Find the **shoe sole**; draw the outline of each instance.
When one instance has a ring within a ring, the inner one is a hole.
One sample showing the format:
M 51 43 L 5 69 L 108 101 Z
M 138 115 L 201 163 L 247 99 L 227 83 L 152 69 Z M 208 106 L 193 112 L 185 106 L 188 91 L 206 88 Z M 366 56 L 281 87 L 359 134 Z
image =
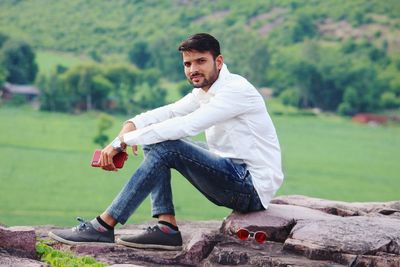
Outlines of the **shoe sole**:
M 144 249 L 155 249 L 172 250 L 170 251 L 178 250 L 182 250 L 182 246 L 169 246 L 165 245 L 149 244 L 145 244 L 135 243 L 124 241 L 120 239 L 117 239 L 116 242 L 118 244 L 130 247 Z
M 60 242 L 63 243 L 71 245 L 88 244 L 114 244 L 114 242 L 98 242 L 84 241 L 80 242 L 78 241 L 74 241 L 68 240 L 58 236 L 55 234 L 51 232 L 49 232 L 48 236 L 55 240 Z

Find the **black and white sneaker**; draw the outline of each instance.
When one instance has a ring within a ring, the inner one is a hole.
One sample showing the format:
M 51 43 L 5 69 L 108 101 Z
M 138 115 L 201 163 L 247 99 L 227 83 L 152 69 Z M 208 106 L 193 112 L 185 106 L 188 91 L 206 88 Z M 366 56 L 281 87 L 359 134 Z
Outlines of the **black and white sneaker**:
M 54 230 L 47 235 L 52 238 L 60 242 L 72 245 L 86 243 L 98 243 L 96 242 L 105 243 L 114 243 L 114 230 L 108 230 L 103 232 L 96 230 L 90 222 L 91 221 L 86 221 L 78 217 L 77 219 L 80 223 L 79 225 L 70 229 Z
M 144 232 L 138 235 L 134 236 L 124 236 L 117 239 L 117 243 L 126 246 L 137 248 L 150 248 L 154 249 L 175 250 L 182 250 L 182 237 L 179 231 L 173 233 L 169 233 L 165 232 L 157 225 L 152 227 L 148 227 Z

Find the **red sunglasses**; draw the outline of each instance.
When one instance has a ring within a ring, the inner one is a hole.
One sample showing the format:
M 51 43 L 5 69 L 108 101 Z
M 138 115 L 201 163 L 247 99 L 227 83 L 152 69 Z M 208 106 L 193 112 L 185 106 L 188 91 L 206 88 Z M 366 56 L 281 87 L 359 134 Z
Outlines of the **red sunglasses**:
M 267 236 L 266 232 L 263 231 L 251 232 L 248 230 L 244 228 L 240 228 L 236 233 L 238 238 L 241 240 L 246 240 L 250 237 L 253 237 L 257 242 L 261 244 L 265 242 L 267 238 Z

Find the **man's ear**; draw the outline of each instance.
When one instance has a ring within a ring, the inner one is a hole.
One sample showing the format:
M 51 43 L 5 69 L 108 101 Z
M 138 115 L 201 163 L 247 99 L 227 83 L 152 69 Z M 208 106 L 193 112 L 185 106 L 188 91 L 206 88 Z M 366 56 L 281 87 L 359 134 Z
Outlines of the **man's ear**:
M 219 69 L 220 71 L 223 65 L 223 60 L 224 62 L 223 57 L 222 55 L 218 55 L 215 60 L 218 71 Z

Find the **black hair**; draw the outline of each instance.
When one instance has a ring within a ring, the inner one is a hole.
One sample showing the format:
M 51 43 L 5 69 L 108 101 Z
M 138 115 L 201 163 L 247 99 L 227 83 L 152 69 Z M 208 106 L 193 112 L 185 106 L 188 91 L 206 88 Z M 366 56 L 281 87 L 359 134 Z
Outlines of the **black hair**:
M 220 55 L 221 54 L 220 49 L 220 45 L 217 39 L 215 38 L 211 35 L 207 33 L 198 33 L 189 37 L 185 40 L 179 45 L 178 50 L 181 52 L 192 51 L 205 52 L 209 51 L 212 55 L 214 59 Z

